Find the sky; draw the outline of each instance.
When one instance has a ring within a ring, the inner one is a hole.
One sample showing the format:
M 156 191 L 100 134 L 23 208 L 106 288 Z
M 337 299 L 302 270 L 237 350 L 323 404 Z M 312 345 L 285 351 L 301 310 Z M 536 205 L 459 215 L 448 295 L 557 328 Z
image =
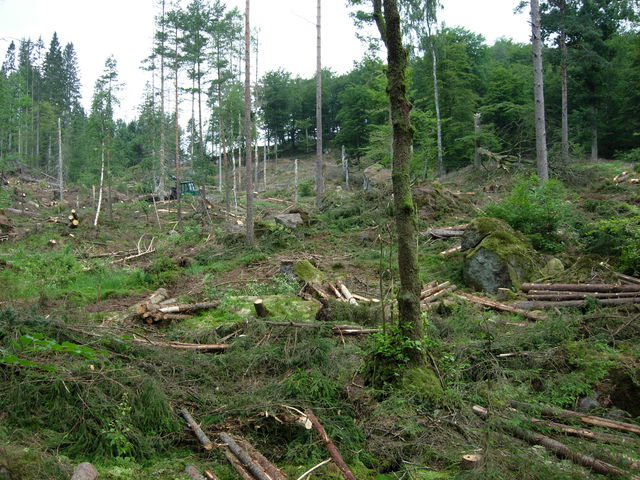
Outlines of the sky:
M 0 0 L 0 60 L 2 60 L 11 41 L 26 38 L 36 40 L 41 36 L 47 49 L 53 33 L 57 32 L 61 44 L 73 43 L 78 57 L 84 107 L 89 108 L 96 79 L 103 73 L 105 60 L 113 54 L 117 62 L 119 78 L 124 85 L 120 92 L 121 106 L 116 115 L 127 120 L 134 120 L 149 74 L 141 70 L 141 61 L 151 53 L 154 25 L 154 17 L 159 11 L 156 0 L 8 0 Z M 252 0 L 250 16 L 252 28 L 259 29 L 258 75 L 280 68 L 307 78 L 315 73 L 316 17 L 316 0 Z M 490 45 L 501 36 L 520 42 L 529 42 L 530 30 L 526 13 L 513 14 L 519 0 L 440 0 L 444 8 L 439 14 L 439 21 L 450 27 L 462 26 L 473 32 L 482 34 Z M 344 0 L 322 0 L 322 49 L 323 67 L 332 69 L 337 74 L 345 73 L 353 67 L 354 61 L 360 60 L 367 47 L 358 40 Z M 244 12 L 245 0 L 227 0 L 227 5 Z M 255 70 L 255 58 L 252 63 Z

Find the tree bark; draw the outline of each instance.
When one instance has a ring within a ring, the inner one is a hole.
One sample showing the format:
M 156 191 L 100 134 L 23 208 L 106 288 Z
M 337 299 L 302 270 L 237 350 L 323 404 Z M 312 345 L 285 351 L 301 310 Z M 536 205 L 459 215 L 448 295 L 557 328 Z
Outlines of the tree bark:
M 181 416 L 183 417 L 205 450 L 209 451 L 213 449 L 213 443 L 204 432 L 201 428 L 195 421 L 188 411 L 184 407 L 180 411 Z
M 542 49 L 541 26 L 540 11 L 539 0 L 530 0 L 531 12 L 533 64 L 534 70 L 534 92 L 535 114 L 536 144 L 537 174 L 541 180 L 545 181 L 549 179 L 546 135 L 543 73 L 542 60 Z
M 434 99 L 436 118 L 437 144 L 437 165 L 438 177 L 442 178 L 445 173 L 443 162 L 442 128 L 438 79 L 437 72 L 437 59 L 434 40 L 431 31 L 431 25 L 430 20 L 426 20 L 430 43 L 430 47 L 432 59 L 432 71 L 434 90 Z M 425 167 L 425 179 L 427 170 Z
M 321 206 L 324 193 L 324 175 L 323 152 L 323 135 L 322 112 L 322 81 L 321 42 L 321 0 L 317 0 L 317 22 L 316 24 L 317 36 L 316 80 L 316 138 L 317 136 L 316 148 L 316 206 Z
M 245 180 L 246 190 L 246 245 L 254 245 L 253 194 L 253 183 L 252 144 L 251 96 L 250 55 L 250 0 L 246 0 L 245 13 L 245 115 L 244 133 L 245 135 L 246 176 Z
M 225 443 L 228 448 L 240 462 L 244 468 L 250 472 L 257 480 L 272 480 L 269 475 L 267 475 L 263 468 L 252 459 L 246 451 L 239 446 L 231 436 L 223 432 L 219 434 L 220 439 Z
M 561 160 L 566 164 L 569 159 L 569 135 L 568 112 L 568 82 L 567 78 L 568 62 L 568 49 L 566 41 L 566 34 L 564 30 L 560 32 L 559 41 L 561 56 L 561 107 L 562 111 L 561 126 Z M 565 4 L 563 0 L 560 7 L 562 16 L 564 15 Z
M 479 169 L 481 165 L 480 146 L 480 130 L 481 114 L 477 112 L 474 116 L 474 168 Z
M 58 172 L 59 194 L 59 199 L 61 205 L 64 199 L 63 167 L 62 144 L 61 121 L 60 116 L 57 123 L 58 129 Z
M 529 319 L 536 321 L 546 320 L 544 316 L 526 311 L 518 306 L 513 306 L 504 304 L 480 297 L 457 291 L 456 295 L 460 296 L 470 302 L 495 309 L 521 315 Z
M 410 122 L 411 105 L 407 98 L 407 84 L 406 73 L 408 62 L 408 54 L 402 43 L 399 12 L 396 0 L 374 0 L 374 18 L 381 36 L 387 48 L 387 67 L 388 91 L 393 132 L 393 166 L 392 177 L 398 249 L 398 261 L 400 281 L 398 296 L 399 326 L 401 334 L 405 337 L 414 340 L 422 340 L 423 332 L 420 305 L 421 284 L 418 276 L 416 214 L 411 191 L 409 171 L 410 151 L 413 139 L 414 130 Z M 411 349 L 410 357 L 411 363 L 418 364 L 424 363 L 424 355 L 417 349 Z
M 178 28 L 176 24 L 175 31 L 175 48 L 174 52 L 175 58 L 174 74 L 175 80 L 174 84 L 175 92 L 175 112 L 174 116 L 175 122 L 175 166 L 177 210 L 177 216 L 178 224 L 180 224 L 182 220 L 181 195 L 180 159 L 180 138 L 179 115 L 179 70 L 178 47 Z

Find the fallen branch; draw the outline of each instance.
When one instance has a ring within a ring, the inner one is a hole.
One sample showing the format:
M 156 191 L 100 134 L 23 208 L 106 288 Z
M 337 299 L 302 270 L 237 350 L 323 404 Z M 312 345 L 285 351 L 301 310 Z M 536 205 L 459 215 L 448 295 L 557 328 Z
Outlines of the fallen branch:
M 319 421 L 311 409 L 306 409 L 304 413 L 311 422 L 314 429 L 318 434 L 325 445 L 326 448 L 338 468 L 342 473 L 346 480 L 357 480 L 344 461 L 340 453 L 327 434 L 323 426 Z
M 616 272 L 612 272 L 616 277 L 625 282 L 629 284 L 633 284 L 640 285 L 640 279 L 635 277 L 630 276 Z
M 445 238 L 460 237 L 464 235 L 465 230 L 458 228 L 462 226 L 454 226 L 456 227 L 440 228 L 430 228 L 425 232 L 421 232 L 421 235 L 426 236 L 433 238 Z
M 637 440 L 633 438 L 593 431 L 585 428 L 575 427 L 551 421 L 544 420 L 531 417 L 528 420 L 535 424 L 559 430 L 565 434 L 582 438 L 608 444 L 622 444 L 629 443 L 638 444 Z
M 569 410 L 551 408 L 549 407 L 543 407 L 540 411 L 543 416 L 574 418 L 588 424 L 626 432 L 633 433 L 640 435 L 640 425 L 633 424 L 585 414 Z M 536 406 L 527 403 L 513 401 L 509 403 L 513 408 L 524 409 L 536 409 Z
M 582 455 L 571 450 L 567 446 L 560 442 L 544 435 L 520 428 L 503 420 L 498 419 L 497 426 L 501 429 L 532 444 L 540 445 L 561 458 L 566 458 L 579 465 L 581 465 L 596 472 L 607 475 L 613 474 L 628 477 L 629 473 L 615 466 L 589 456 Z M 489 416 L 487 409 L 479 406 L 474 406 L 472 411 L 485 420 L 487 420 Z M 633 480 L 640 480 L 640 477 L 632 476 Z
M 201 428 L 185 408 L 181 408 L 180 413 L 187 423 L 205 450 L 209 451 L 213 449 L 213 443 L 207 436 Z
M 378 333 L 380 329 L 367 329 L 360 326 L 342 325 L 331 326 L 332 333 L 338 335 L 354 335 Z M 326 328 L 330 326 L 326 323 L 301 323 L 281 321 L 266 321 L 265 324 L 275 326 L 301 328 Z
M 207 352 L 218 351 L 223 351 L 229 348 L 230 344 L 200 344 L 186 343 L 174 341 L 170 342 L 162 342 L 144 338 L 140 338 L 134 333 L 133 338 L 134 342 L 141 343 L 157 347 L 169 348 L 186 350 Z
M 458 291 L 454 293 L 472 303 L 492 308 L 498 310 L 505 311 L 523 316 L 534 321 L 541 321 L 546 319 L 543 315 L 532 313 L 517 307 L 500 303 L 480 297 L 475 296 Z
M 531 290 L 560 291 L 579 292 L 599 292 L 604 293 L 627 292 L 636 292 L 640 291 L 640 285 L 626 285 L 604 284 L 564 284 L 542 283 L 523 283 L 520 289 L 524 292 L 527 292 Z
M 205 478 L 208 480 L 219 480 L 219 478 L 213 472 L 209 470 L 205 470 L 204 473 Z
M 640 296 L 640 291 L 634 292 L 612 292 L 608 293 L 594 292 L 567 292 L 553 291 L 532 290 L 527 295 L 527 300 L 538 301 L 559 301 L 583 299 L 590 297 L 601 299 L 622 298 L 631 298 Z
M 329 458 L 325 460 L 316 465 L 302 474 L 297 480 L 303 480 L 312 473 L 312 472 L 326 464 L 332 461 L 332 460 L 333 459 Z
M 461 251 L 462 247 L 461 245 L 457 245 L 457 246 L 451 248 L 443 251 L 438 254 L 439 257 L 444 258 L 445 258 L 455 253 L 457 253 Z

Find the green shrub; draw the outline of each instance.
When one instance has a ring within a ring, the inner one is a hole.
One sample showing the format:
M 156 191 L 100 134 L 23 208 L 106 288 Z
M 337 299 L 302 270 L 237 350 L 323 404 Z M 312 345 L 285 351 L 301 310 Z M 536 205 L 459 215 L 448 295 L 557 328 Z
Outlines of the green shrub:
M 599 253 L 605 255 L 614 255 L 618 257 L 617 266 L 621 270 L 633 275 L 640 274 L 640 214 L 629 218 L 620 218 L 596 222 L 591 225 L 591 229 L 585 234 L 588 241 L 587 249 L 594 253 Z
M 543 183 L 534 175 L 519 178 L 509 195 L 499 202 L 488 204 L 483 211 L 484 215 L 502 219 L 531 239 L 533 245 L 536 249 L 553 252 L 561 250 L 565 241 L 574 233 L 578 217 L 569 200 L 569 193 L 561 182 L 553 179 Z

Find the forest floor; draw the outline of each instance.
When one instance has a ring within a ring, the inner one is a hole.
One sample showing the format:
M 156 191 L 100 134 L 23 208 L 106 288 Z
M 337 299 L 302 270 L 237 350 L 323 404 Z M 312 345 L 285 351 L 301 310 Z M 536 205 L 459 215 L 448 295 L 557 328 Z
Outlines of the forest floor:
M 546 310 L 544 321 L 532 322 L 519 315 L 475 306 L 455 296 L 442 297 L 425 315 L 431 379 L 404 376 L 402 352 L 391 351 L 387 335 L 335 335 L 331 327 L 342 324 L 393 331 L 393 294 L 397 281 L 391 196 L 387 188 L 362 191 L 362 174 L 356 165 L 347 188 L 337 161 L 327 155 L 327 194 L 321 209 L 314 207 L 313 156 L 300 156 L 299 200 L 294 206 L 293 161 L 288 157 L 268 166 L 266 190 L 262 178 L 256 187 L 256 245 L 244 245 L 244 194 L 227 222 L 222 192 L 208 186 L 206 212 L 200 197 L 185 197 L 182 202 L 183 221 L 178 225 L 176 201 L 150 203 L 134 195 L 135 185 L 115 185 L 112 213 L 104 206 L 97 229 L 93 227 L 94 201 L 90 187 L 68 188 L 63 206 L 54 202 L 54 191 L 44 182 L 26 182 L 24 173 L 6 173 L 0 192 L 0 209 L 26 210 L 28 214 L 0 213 L 0 226 L 9 231 L 0 248 L 0 479 L 68 479 L 78 462 L 92 461 L 103 479 L 186 479 L 185 463 L 213 471 L 223 480 L 239 478 L 225 457 L 218 433 L 227 432 L 244 438 L 292 479 L 329 457 L 316 433 L 293 422 L 291 408 L 314 410 L 357 478 L 362 480 L 484 478 L 504 479 L 599 478 L 600 474 L 511 435 L 503 426 L 549 435 L 584 456 L 597 457 L 639 475 L 638 435 L 589 426 L 609 439 L 590 441 L 530 422 L 546 405 L 574 410 L 590 403 L 589 413 L 640 424 L 640 310 L 637 303 L 607 308 L 590 298 L 581 307 Z M 438 181 L 418 183 L 419 230 L 463 224 L 482 214 L 486 204 L 501 201 L 531 166 L 489 167 L 476 171 L 467 167 Z M 574 209 L 583 224 L 639 216 L 640 186 L 611 180 L 633 166 L 611 161 L 595 164 L 578 162 L 553 172 L 566 183 L 566 209 Z M 317 329 L 292 324 L 319 325 L 316 315 L 321 306 L 299 278 L 281 272 L 283 262 L 308 260 L 321 274 L 323 282 L 340 282 L 361 297 L 382 299 L 382 305 L 350 307 L 334 301 Z M 613 282 L 616 258 L 586 252 L 579 237 L 567 236 L 553 253 L 566 268 L 548 282 Z M 420 280 L 454 283 L 467 292 L 462 276 L 463 253 L 441 258 L 439 253 L 458 244 L 460 239 L 419 237 Z M 218 306 L 179 320 L 148 324 L 135 315 L 134 308 L 160 287 L 181 303 L 218 302 Z M 398 381 L 374 387 L 366 383 L 366 362 L 375 354 L 398 355 Z M 179 415 L 186 407 L 216 445 L 205 451 Z M 168 342 L 229 345 L 224 351 L 207 353 L 165 347 Z M 292 230 L 276 224 L 274 214 L 301 211 L 305 224 Z M 306 478 L 343 478 L 333 463 L 327 463 Z M 268 320 L 257 318 L 252 304 L 261 297 L 271 314 Z M 528 415 L 508 408 L 512 400 L 536 405 Z M 474 404 L 493 412 L 488 422 L 473 413 Z M 71 229 L 66 218 L 76 208 L 81 225 Z M 469 468 L 462 456 L 477 455 L 480 460 Z

